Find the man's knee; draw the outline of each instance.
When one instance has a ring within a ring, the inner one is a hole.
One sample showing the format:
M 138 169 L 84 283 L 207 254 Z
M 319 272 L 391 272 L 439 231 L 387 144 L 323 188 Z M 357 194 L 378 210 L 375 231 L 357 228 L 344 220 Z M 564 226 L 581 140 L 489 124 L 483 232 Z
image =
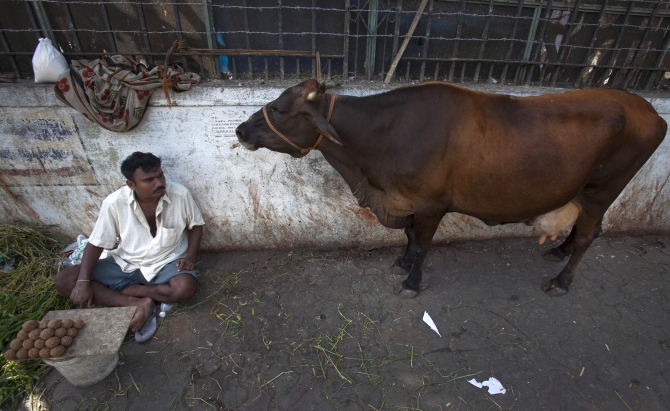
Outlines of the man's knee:
M 54 288 L 62 294 L 69 297 L 71 292 L 74 287 L 77 277 L 78 278 L 80 266 L 71 266 L 64 269 L 57 273 L 54 277 Z
M 183 274 L 172 278 L 169 282 L 169 284 L 172 289 L 172 298 L 180 302 L 186 301 L 194 295 L 197 289 L 197 281 L 194 277 L 189 274 Z

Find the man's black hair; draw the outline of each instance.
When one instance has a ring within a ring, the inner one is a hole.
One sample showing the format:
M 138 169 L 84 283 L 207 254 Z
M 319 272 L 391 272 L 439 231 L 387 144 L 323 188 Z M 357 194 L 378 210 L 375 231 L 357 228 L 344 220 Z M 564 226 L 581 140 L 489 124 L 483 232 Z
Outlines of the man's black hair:
M 121 165 L 121 173 L 129 180 L 134 181 L 133 178 L 134 172 L 139 168 L 141 168 L 143 172 L 147 173 L 161 166 L 161 159 L 150 153 L 134 152 L 123 161 Z

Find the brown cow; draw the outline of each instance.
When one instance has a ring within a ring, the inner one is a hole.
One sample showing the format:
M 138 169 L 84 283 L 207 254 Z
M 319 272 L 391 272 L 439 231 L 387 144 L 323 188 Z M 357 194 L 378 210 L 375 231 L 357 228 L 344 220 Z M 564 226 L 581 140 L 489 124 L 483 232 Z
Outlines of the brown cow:
M 410 273 L 402 284 L 404 296 L 416 296 L 422 277 L 422 266 L 438 224 L 447 212 L 457 212 L 475 217 L 490 225 L 525 222 L 573 203 L 578 213 L 570 234 L 561 245 L 544 253 L 548 258 L 560 261 L 570 255 L 569 261 L 559 275 L 542 287 L 547 294 L 558 297 L 567 293 L 578 263 L 594 239 L 600 235 L 603 215 L 633 177 L 649 158 L 665 137 L 667 125 L 646 100 L 621 89 L 590 89 L 532 97 L 517 97 L 480 92 L 441 82 L 428 82 L 366 97 L 327 94 L 325 84 L 308 80 L 287 90 L 237 127 L 236 134 L 242 145 L 251 150 L 263 147 L 300 158 L 316 147 L 344 179 L 362 207 L 369 207 L 385 227 L 404 228 L 409 241 L 405 253 L 394 264 Z

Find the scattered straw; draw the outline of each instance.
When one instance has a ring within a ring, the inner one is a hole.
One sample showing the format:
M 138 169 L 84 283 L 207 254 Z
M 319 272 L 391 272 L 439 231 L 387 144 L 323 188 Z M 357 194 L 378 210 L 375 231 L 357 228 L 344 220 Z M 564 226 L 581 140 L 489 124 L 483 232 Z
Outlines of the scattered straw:
M 0 272 L 0 351 L 4 353 L 24 322 L 31 319 L 40 320 L 48 311 L 70 308 L 68 301 L 53 288 L 53 276 L 57 271 L 56 262 L 63 244 L 53 238 L 50 232 L 51 226 L 37 225 L 18 225 L 0 224 L 0 252 L 5 256 L 16 258 L 12 270 Z M 14 409 L 22 398 L 33 391 L 37 382 L 50 368 L 40 360 L 8 361 L 0 356 L 0 409 Z

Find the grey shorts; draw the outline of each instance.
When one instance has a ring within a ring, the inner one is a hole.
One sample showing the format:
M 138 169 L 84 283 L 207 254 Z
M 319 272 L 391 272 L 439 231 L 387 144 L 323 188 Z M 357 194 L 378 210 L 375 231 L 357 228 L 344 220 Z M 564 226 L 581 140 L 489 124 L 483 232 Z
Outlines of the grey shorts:
M 178 270 L 176 265 L 179 260 L 172 261 L 162 268 L 159 272 L 151 281 L 147 281 L 139 269 L 133 271 L 128 273 L 122 271 L 112 256 L 109 256 L 98 261 L 93 269 L 92 276 L 94 280 L 114 290 L 119 291 L 127 286 L 136 284 L 145 285 L 155 285 L 168 283 L 171 278 L 181 274 L 189 274 L 197 279 L 198 270 Z

